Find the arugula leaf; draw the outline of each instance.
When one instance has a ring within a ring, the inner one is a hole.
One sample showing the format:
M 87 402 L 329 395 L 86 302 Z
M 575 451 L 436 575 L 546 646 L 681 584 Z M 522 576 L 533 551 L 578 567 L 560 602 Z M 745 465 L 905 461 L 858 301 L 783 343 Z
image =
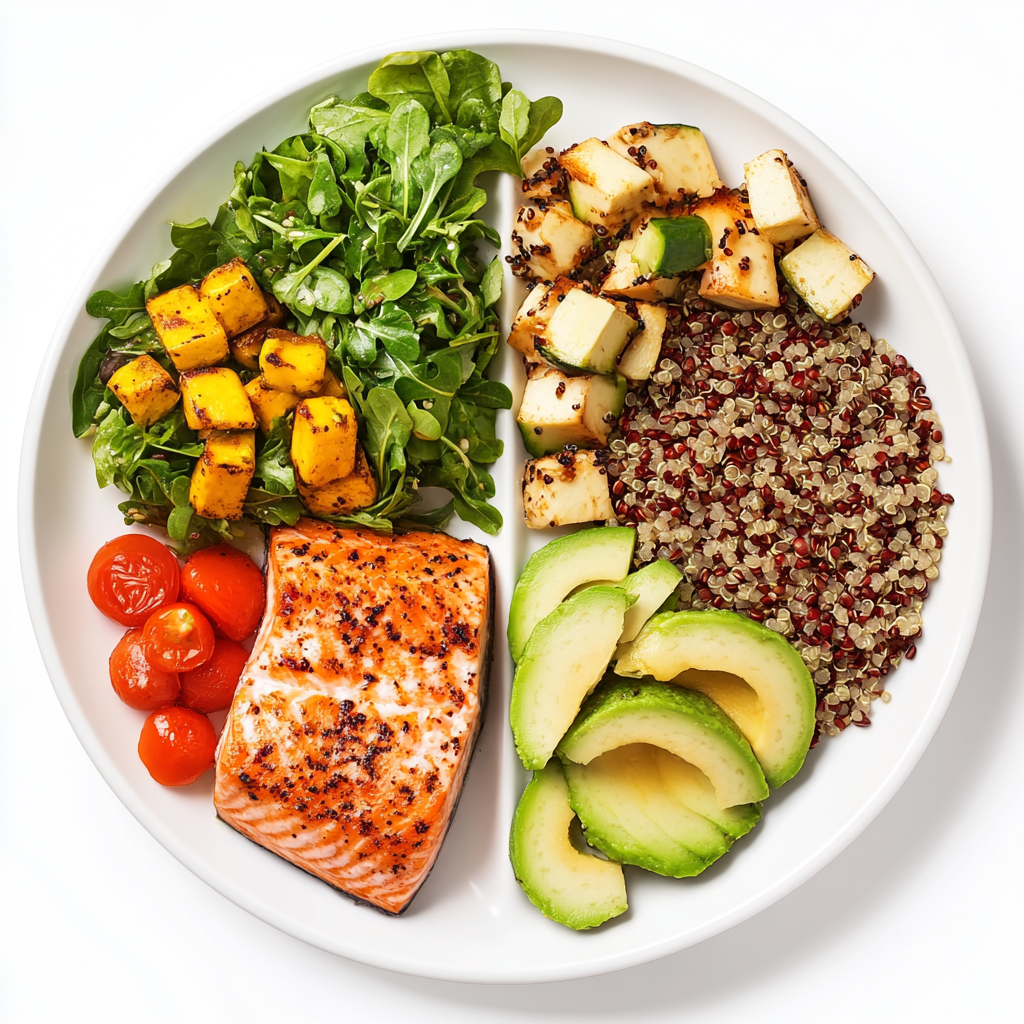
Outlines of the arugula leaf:
M 387 144 L 393 176 L 398 185 L 398 193 L 401 197 L 403 218 L 408 218 L 412 193 L 411 165 L 430 143 L 430 118 L 425 107 L 415 99 L 409 99 L 399 104 L 393 111 L 387 129 Z
M 86 310 L 92 317 L 109 319 L 115 326 L 120 326 L 134 313 L 145 311 L 144 287 L 142 283 L 136 283 L 131 286 L 127 292 L 119 294 L 115 292 L 103 290 L 96 292 L 87 300 Z
M 518 154 L 520 157 L 535 147 L 541 140 L 548 130 L 560 121 L 563 111 L 563 104 L 558 98 L 549 96 L 531 102 L 529 110 L 529 129 L 521 140 Z
M 518 158 L 521 153 L 520 144 L 529 132 L 529 113 L 531 104 L 527 97 L 518 90 L 512 89 L 503 98 L 499 120 L 500 137 Z
M 501 296 L 502 286 L 502 266 L 499 259 L 495 258 L 488 266 L 480 282 L 481 297 L 485 307 L 493 306 Z
M 310 213 L 318 217 L 335 217 L 339 212 L 342 205 L 341 194 L 329 155 L 324 150 L 316 154 L 316 163 L 307 194 L 307 205 Z
M 369 77 L 368 90 L 370 94 L 386 102 L 392 111 L 409 97 L 415 98 L 442 124 L 452 122 L 449 110 L 450 83 L 447 72 L 438 54 L 433 52 L 402 51 L 387 55 Z
M 254 478 L 262 483 L 264 492 L 275 495 L 293 495 L 297 493 L 294 471 L 290 456 L 290 448 L 292 428 L 292 413 L 287 416 L 275 418 L 261 450 L 257 457 Z
M 462 154 L 458 145 L 451 136 L 442 129 L 436 129 L 431 134 L 431 144 L 429 149 L 419 155 L 412 165 L 412 177 L 424 192 L 415 216 L 398 243 L 399 250 L 405 249 L 416 234 L 443 185 L 455 177 L 462 165 Z

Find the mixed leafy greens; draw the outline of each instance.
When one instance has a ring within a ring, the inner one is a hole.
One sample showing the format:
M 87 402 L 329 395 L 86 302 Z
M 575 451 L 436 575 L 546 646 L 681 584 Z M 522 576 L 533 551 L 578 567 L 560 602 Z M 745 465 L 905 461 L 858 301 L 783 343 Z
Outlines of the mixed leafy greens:
M 348 101 L 332 97 L 310 110 L 308 130 L 256 155 L 250 165 L 236 164 L 233 189 L 212 224 L 205 219 L 170 227 L 174 254 L 125 292 L 99 291 L 87 302 L 88 313 L 108 321 L 82 359 L 73 395 L 73 426 L 76 437 L 94 432 L 93 453 L 99 486 L 114 484 L 131 497 L 120 506 L 127 522 L 158 523 L 186 551 L 231 536 L 231 523 L 195 516 L 189 504 L 189 480 L 202 445 L 177 408 L 150 428 L 137 427 L 104 385 L 116 366 L 147 352 L 174 374 L 145 310 L 146 299 L 182 283 L 195 283 L 216 266 L 239 257 L 291 314 L 287 326 L 302 334 L 319 334 L 360 418 L 360 436 L 379 485 L 379 498 L 370 508 L 335 520 L 388 530 L 399 517 L 439 527 L 454 513 L 493 535 L 501 526 L 501 514 L 489 504 L 495 486 L 486 468 L 500 456 L 503 444 L 495 436 L 495 410 L 511 407 L 510 391 L 484 375 L 500 341 L 495 304 L 501 292 L 501 264 L 483 254 L 500 243 L 496 232 L 475 216 L 488 199 L 476 179 L 487 170 L 521 174 L 521 158 L 561 116 L 562 104 L 551 96 L 532 102 L 501 79 L 498 66 L 475 52 L 456 50 L 447 52 L 399 52 L 386 57 L 369 78 L 367 91 Z M 302 512 L 289 456 L 290 418 L 278 420 L 261 447 L 245 508 L 246 519 L 262 524 L 293 523 Z M 416 509 L 418 487 L 446 488 L 451 501 L 427 513 Z M 254 374 L 236 365 L 245 380 Z

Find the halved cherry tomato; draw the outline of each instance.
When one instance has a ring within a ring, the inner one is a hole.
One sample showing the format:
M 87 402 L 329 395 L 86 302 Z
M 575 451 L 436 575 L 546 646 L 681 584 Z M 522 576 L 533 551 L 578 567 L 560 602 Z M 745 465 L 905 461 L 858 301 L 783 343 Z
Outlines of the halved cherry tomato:
M 250 636 L 259 625 L 266 603 L 265 586 L 262 572 L 247 555 L 226 543 L 214 547 L 203 549 L 190 556 L 182 570 L 182 597 L 198 606 L 209 616 L 218 634 L 237 641 Z
M 119 698 L 132 709 L 150 711 L 170 704 L 177 700 L 181 687 L 178 676 L 173 673 L 153 668 L 147 660 L 142 646 L 143 628 L 136 627 L 129 630 L 118 643 L 110 656 L 109 665 L 111 683 Z
M 193 782 L 208 769 L 213 766 L 217 737 L 211 722 L 206 716 L 187 708 L 167 707 L 150 714 L 143 726 L 138 745 L 138 754 L 154 780 L 165 786 L 184 786 Z
M 87 581 L 90 598 L 99 610 L 122 625 L 140 627 L 157 608 L 176 600 L 179 592 L 180 576 L 177 559 L 165 545 L 144 534 L 127 534 L 105 543 L 95 555 L 89 568 Z
M 226 638 L 216 638 L 213 655 L 198 668 L 181 674 L 181 690 L 179 700 L 181 704 L 205 714 L 225 709 L 230 705 L 248 656 L 247 651 L 239 644 Z
M 186 603 L 176 603 L 157 610 L 145 622 L 142 643 L 146 658 L 152 667 L 168 672 L 184 672 L 195 668 L 207 661 L 213 654 L 215 639 L 211 625 L 201 611 L 194 605 Z

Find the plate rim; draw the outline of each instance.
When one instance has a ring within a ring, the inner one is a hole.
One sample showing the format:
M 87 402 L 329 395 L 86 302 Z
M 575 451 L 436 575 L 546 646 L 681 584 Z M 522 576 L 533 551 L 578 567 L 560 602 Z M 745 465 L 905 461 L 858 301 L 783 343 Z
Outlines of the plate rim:
M 286 934 L 355 962 L 399 973 L 445 981 L 493 984 L 553 982 L 621 970 L 665 957 L 730 929 L 782 899 L 826 866 L 864 830 L 902 786 L 933 737 L 955 692 L 972 646 L 987 585 L 991 545 L 993 506 L 990 449 L 980 396 L 961 333 L 933 274 L 901 225 L 857 173 L 823 141 L 793 117 L 750 90 L 696 64 L 647 47 L 582 33 L 509 28 L 435 33 L 402 38 L 342 53 L 271 86 L 223 117 L 184 149 L 138 193 L 87 262 L 51 337 L 34 384 L 20 452 L 17 517 L 21 575 L 30 617 L 47 674 L 70 725 L 103 779 L 136 820 L 187 869 L 238 906 Z M 785 129 L 823 161 L 879 223 L 951 341 L 955 369 L 963 381 L 967 400 L 962 411 L 980 443 L 972 450 L 981 484 L 977 493 L 979 529 L 973 540 L 981 561 L 961 599 L 963 628 L 942 682 L 908 743 L 865 805 L 826 844 L 752 898 L 685 934 L 543 969 L 474 971 L 439 970 L 435 962 L 421 965 L 380 952 L 348 948 L 280 913 L 192 854 L 133 791 L 114 764 L 80 708 L 58 658 L 51 625 L 46 614 L 37 551 L 35 504 L 44 403 L 55 382 L 57 362 L 100 268 L 109 261 L 146 208 L 182 171 L 231 130 L 276 102 L 312 84 L 398 50 L 496 46 L 506 44 L 565 48 L 591 54 L 623 57 L 691 78 Z

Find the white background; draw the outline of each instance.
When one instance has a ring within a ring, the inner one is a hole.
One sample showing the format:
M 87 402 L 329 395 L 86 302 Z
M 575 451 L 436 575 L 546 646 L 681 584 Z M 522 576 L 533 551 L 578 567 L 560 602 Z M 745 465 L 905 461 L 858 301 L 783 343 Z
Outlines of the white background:
M 374 1017 L 423 1021 L 590 1020 L 810 1022 L 1009 1022 L 1021 1020 L 1022 889 L 1020 784 L 1024 686 L 1021 405 L 1024 358 L 1021 304 L 1022 39 L 1024 3 L 930 3 L 674 2 L 513 5 L 457 3 L 179 0 L 173 3 L 6 2 L 0 6 L 0 197 L 0 358 L 6 459 L 3 480 L 2 631 L 0 1009 L 4 1022 L 350 1020 Z M 291 939 L 236 908 L 175 862 L 120 805 L 80 748 L 49 686 L 28 622 L 13 543 L 16 464 L 32 382 L 55 324 L 82 270 L 128 205 L 166 163 L 237 105 L 307 67 L 347 51 L 418 33 L 525 24 L 609 36 L 665 50 L 741 83 L 794 116 L 848 161 L 901 222 L 937 277 L 965 337 L 988 419 L 995 473 L 995 532 L 989 587 L 976 644 L 946 719 L 909 781 L 863 835 L 812 881 L 743 926 L 665 960 L 596 979 L 524 987 L 455 985 L 398 976 L 348 963 Z

